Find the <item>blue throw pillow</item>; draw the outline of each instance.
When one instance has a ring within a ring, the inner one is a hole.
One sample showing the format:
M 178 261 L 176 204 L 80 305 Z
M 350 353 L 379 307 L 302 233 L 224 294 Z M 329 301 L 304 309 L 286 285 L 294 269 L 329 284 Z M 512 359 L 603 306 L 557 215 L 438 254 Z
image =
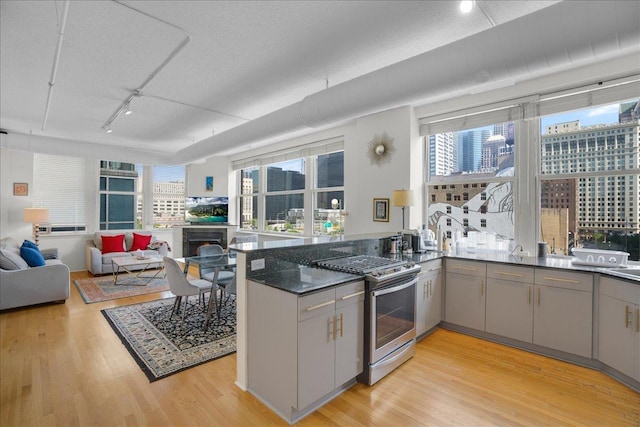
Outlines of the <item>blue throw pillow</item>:
M 40 252 L 40 251 L 26 246 L 22 246 L 20 250 L 20 255 L 27 263 L 30 267 L 34 267 L 45 266 L 45 262 L 44 258 Z
M 24 240 L 22 246 L 25 247 L 31 248 L 37 250 L 39 253 L 40 251 L 39 247 L 35 243 L 28 240 Z

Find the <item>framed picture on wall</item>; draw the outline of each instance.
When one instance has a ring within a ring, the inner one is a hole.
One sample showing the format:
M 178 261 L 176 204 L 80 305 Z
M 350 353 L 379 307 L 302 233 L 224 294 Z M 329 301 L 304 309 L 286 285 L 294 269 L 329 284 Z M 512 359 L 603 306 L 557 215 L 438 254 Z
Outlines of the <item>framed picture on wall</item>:
M 388 222 L 389 220 L 389 198 L 373 198 L 373 221 Z
M 27 196 L 28 194 L 28 183 L 14 183 L 13 188 L 13 195 L 16 196 Z
M 205 179 L 205 187 L 206 191 L 213 191 L 214 185 L 214 183 L 213 176 L 207 176 Z

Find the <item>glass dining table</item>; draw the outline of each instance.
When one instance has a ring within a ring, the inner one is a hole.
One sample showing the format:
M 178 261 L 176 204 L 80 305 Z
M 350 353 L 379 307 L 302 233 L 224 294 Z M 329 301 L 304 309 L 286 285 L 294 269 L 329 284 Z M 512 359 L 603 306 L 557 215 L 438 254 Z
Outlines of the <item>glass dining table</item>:
M 184 258 L 184 273 L 186 276 L 191 265 L 198 266 L 199 269 L 209 269 L 214 268 L 214 275 L 211 290 L 211 295 L 207 304 L 204 328 L 206 331 L 210 320 L 214 306 L 215 306 L 218 318 L 220 317 L 220 313 L 222 301 L 218 304 L 216 293 L 218 282 L 219 272 L 225 269 L 229 270 L 235 268 L 236 264 L 236 257 L 234 253 L 228 254 L 224 254 L 209 256 L 193 256 Z

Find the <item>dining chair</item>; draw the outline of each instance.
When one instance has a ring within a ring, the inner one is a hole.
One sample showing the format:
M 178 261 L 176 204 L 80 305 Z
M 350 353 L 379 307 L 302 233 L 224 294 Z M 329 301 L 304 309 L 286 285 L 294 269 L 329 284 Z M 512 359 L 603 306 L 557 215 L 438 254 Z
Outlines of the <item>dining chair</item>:
M 226 299 L 221 294 L 221 296 L 218 302 L 217 311 L 217 315 L 219 321 L 222 309 L 222 305 L 227 303 L 231 295 L 237 295 L 237 283 L 235 275 L 230 282 L 226 285 L 225 289 Z
M 211 292 L 210 298 L 214 298 L 214 302 L 216 302 L 216 292 L 212 288 L 212 282 L 202 279 L 188 279 L 178 264 L 174 259 L 164 256 L 163 260 L 166 276 L 170 288 L 170 292 L 176 296 L 170 318 L 179 310 L 180 302 L 184 296 L 184 304 L 181 325 L 183 324 L 187 309 L 188 297 L 193 295 L 198 296 L 202 295 L 207 292 Z
M 218 287 L 221 289 L 220 299 L 223 297 L 222 292 L 235 275 L 234 270 L 216 268 L 214 267 L 203 267 L 200 263 L 198 266 L 200 278 L 213 283 L 215 276 L 216 269 L 219 270 L 217 282 Z M 208 244 L 206 245 L 202 245 L 197 248 L 197 256 L 224 256 L 224 251 L 223 247 L 217 244 Z

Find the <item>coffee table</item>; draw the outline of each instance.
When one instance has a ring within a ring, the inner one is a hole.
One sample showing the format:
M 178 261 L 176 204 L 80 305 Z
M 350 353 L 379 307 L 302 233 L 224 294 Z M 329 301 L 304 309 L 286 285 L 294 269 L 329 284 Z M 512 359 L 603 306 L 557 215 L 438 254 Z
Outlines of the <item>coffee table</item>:
M 124 257 L 115 257 L 111 259 L 113 273 L 114 285 L 122 285 L 145 286 L 148 284 L 161 273 L 164 275 L 164 266 L 162 256 L 150 256 L 143 258 L 139 258 L 136 256 L 126 256 Z M 125 272 L 134 276 L 119 281 L 119 276 L 121 272 Z M 156 268 L 155 274 L 143 276 L 142 273 L 151 268 Z M 138 267 L 143 266 L 135 272 L 131 270 L 133 266 Z M 133 280 L 141 280 L 141 283 L 133 283 Z

